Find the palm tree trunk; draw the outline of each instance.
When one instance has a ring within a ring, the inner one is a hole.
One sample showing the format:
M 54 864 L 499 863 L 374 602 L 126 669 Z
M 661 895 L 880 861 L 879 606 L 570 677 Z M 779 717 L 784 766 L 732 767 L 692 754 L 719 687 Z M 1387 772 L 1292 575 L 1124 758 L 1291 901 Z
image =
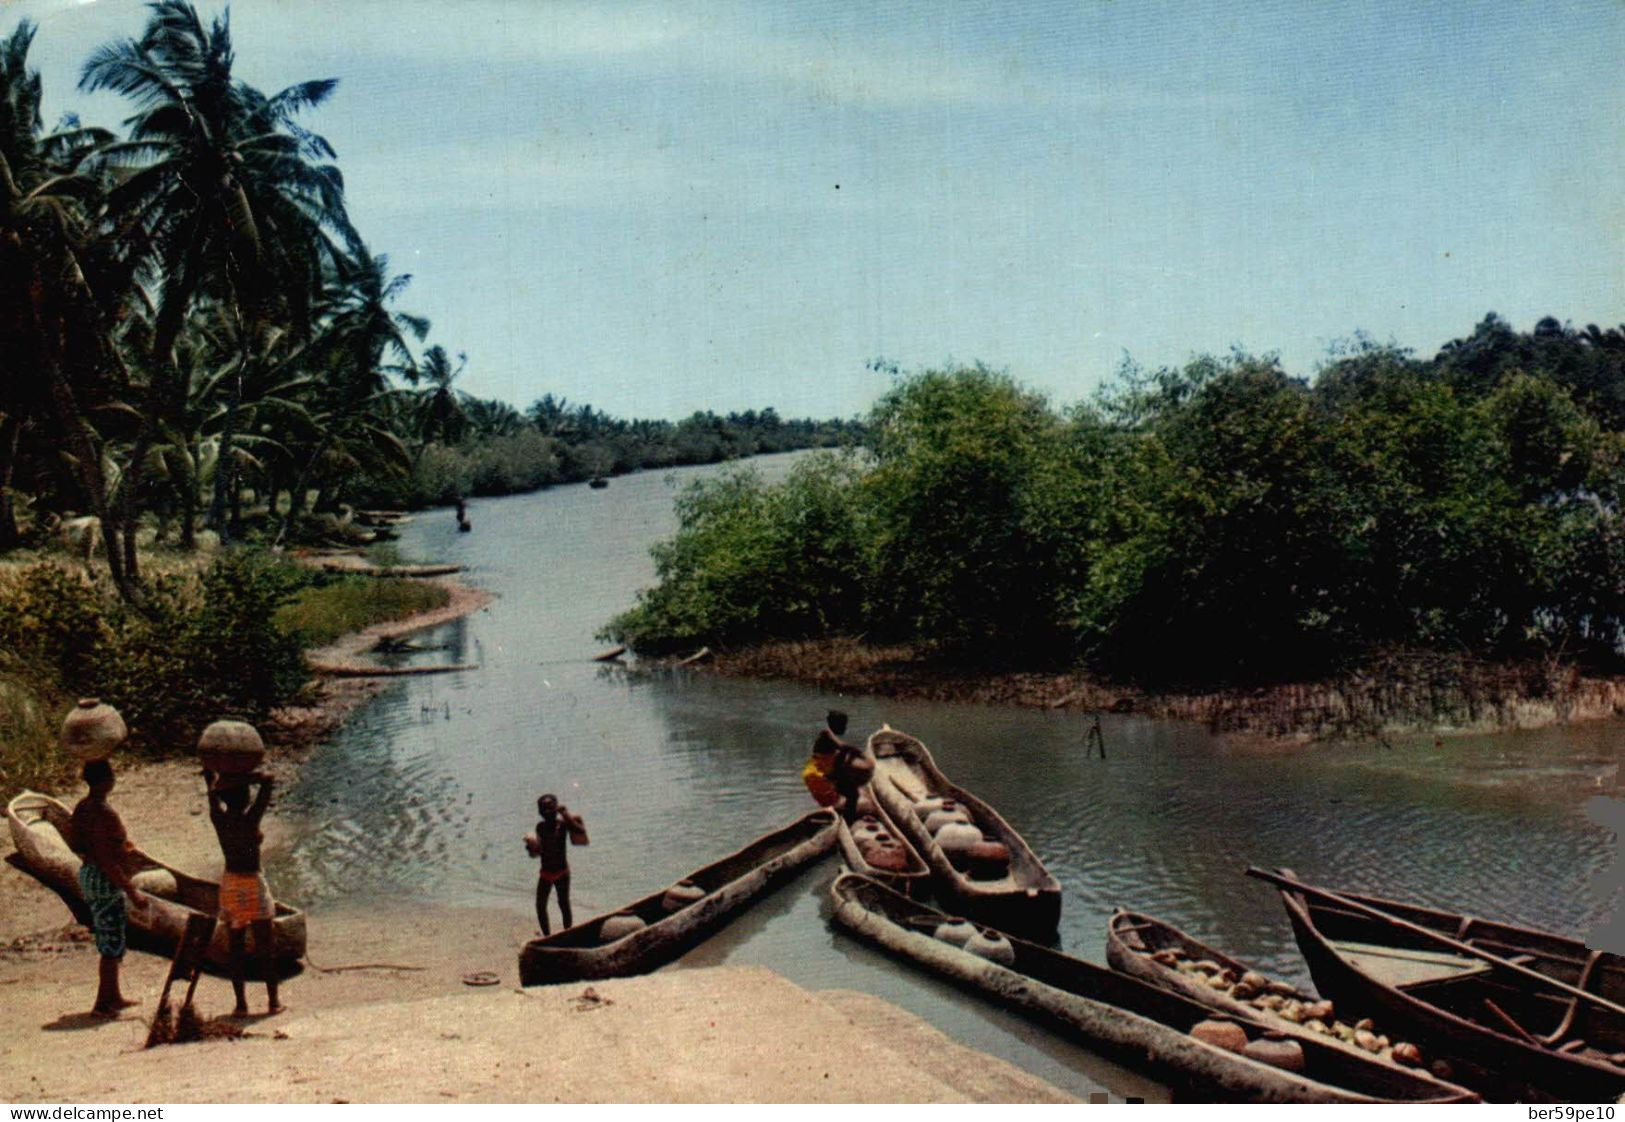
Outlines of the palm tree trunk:
M 0 419 L 0 550 L 9 550 L 20 543 L 20 534 L 15 518 L 11 486 L 13 479 L 23 423 L 17 418 L 3 415 Z

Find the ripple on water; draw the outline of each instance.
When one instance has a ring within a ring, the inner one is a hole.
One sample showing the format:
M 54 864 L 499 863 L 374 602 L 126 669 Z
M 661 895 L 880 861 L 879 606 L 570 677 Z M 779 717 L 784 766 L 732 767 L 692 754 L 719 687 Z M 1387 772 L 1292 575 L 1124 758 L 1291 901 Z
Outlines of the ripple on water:
M 1061 941 L 1071 952 L 1101 958 L 1106 918 L 1117 905 L 1153 913 L 1274 973 L 1305 979 L 1275 891 L 1240 875 L 1245 865 L 1287 866 L 1316 881 L 1578 934 L 1609 914 L 1587 889 L 1615 855 L 1613 833 L 1585 819 L 1583 800 L 1613 758 L 1613 724 L 1523 736 L 1329 747 L 1282 755 L 1231 750 L 1195 727 L 1105 716 L 1106 760 L 1084 756 L 1081 715 L 829 696 L 809 687 L 679 674 L 634 678 L 586 660 L 602 646 L 592 633 L 654 578 L 647 547 L 672 529 L 671 488 L 659 475 L 629 476 L 601 493 L 575 487 L 480 503 L 475 533 L 458 535 L 450 512 L 428 512 L 406 528 L 401 547 L 411 555 L 467 563 L 471 580 L 499 594 L 494 608 L 426 637 L 448 649 L 423 656 L 481 663 L 477 673 L 398 680 L 311 759 L 277 806 L 297 839 L 270 870 L 279 891 L 298 901 L 401 896 L 448 904 L 495 904 L 528 916 L 536 875 L 518 840 L 534 824 L 536 795 L 550 789 L 587 819 L 593 844 L 572 852 L 576 914 L 604 912 L 660 887 L 812 808 L 797 775 L 825 708 L 846 708 L 858 734 L 887 721 L 925 739 L 948 775 L 1000 808 L 1064 884 Z M 819 892 L 828 877 L 813 877 L 790 889 L 788 898 L 707 944 L 718 961 L 758 961 L 808 985 L 868 987 L 1080 1092 L 1095 1085 L 1055 1068 L 1002 1020 L 992 1029 L 976 1007 L 832 934 L 800 894 Z

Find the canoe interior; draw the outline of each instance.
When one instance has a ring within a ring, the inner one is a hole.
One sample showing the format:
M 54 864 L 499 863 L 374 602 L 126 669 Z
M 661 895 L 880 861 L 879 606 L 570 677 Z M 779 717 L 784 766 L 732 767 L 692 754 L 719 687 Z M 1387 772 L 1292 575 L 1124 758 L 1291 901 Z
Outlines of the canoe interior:
M 1140 913 L 1119 911 L 1109 920 L 1108 949 L 1114 941 L 1130 953 L 1139 956 L 1148 956 L 1160 951 L 1178 951 L 1191 960 L 1209 960 L 1240 975 L 1256 968 L 1206 944 L 1175 927 Z M 1177 979 L 1182 977 L 1177 970 L 1163 966 L 1147 957 L 1139 965 L 1147 972 L 1153 971 Z M 1294 988 L 1294 993 L 1303 1001 L 1313 1001 L 1315 997 Z M 1227 998 L 1227 1003 L 1239 1006 L 1239 1002 Z
M 1183 996 L 1101 966 L 1006 934 L 1017 955 L 1009 970 L 1071 995 L 1127 1011 L 1183 1034 L 1216 1014 L 1212 1009 Z M 1305 1058 L 1304 1078 L 1361 1095 L 1411 1102 L 1472 1101 L 1477 1096 L 1419 1072 L 1391 1066 L 1328 1044 L 1301 1039 Z M 847 874 L 837 879 L 833 890 L 839 898 L 854 901 L 873 916 L 928 937 L 938 924 L 950 918 L 947 914 L 907 898 L 871 880 Z M 1262 1025 L 1236 1020 L 1252 1040 L 1267 1031 Z
M 1523 1035 L 1506 1023 L 1509 1018 L 1542 1048 L 1613 1068 L 1625 1080 L 1625 1065 L 1614 1065 L 1612 1057 L 1625 1052 L 1625 1017 L 1479 960 L 1456 953 L 1421 936 L 1340 907 L 1301 898 L 1319 935 L 1349 964 L 1374 981 L 1498 1035 L 1520 1040 Z M 1350 897 L 1618 1003 L 1625 986 L 1619 957 L 1589 950 L 1581 943 L 1552 935 L 1374 898 Z
M 812 813 L 781 829 L 761 837 L 740 850 L 714 863 L 680 878 L 692 881 L 709 895 L 746 875 L 765 863 L 817 838 L 819 834 L 833 829 L 835 816 L 831 811 L 823 810 Z M 664 921 L 678 921 L 694 904 L 675 912 L 667 912 L 663 906 L 667 885 L 625 907 L 592 918 L 564 931 L 528 941 L 525 953 L 551 950 L 601 948 L 615 945 L 604 943 L 599 933 L 603 923 L 613 916 L 629 912 L 644 920 L 647 930 Z
M 1059 882 L 1051 875 L 1018 832 L 989 804 L 948 780 L 937 768 L 929 752 L 917 738 L 886 726 L 869 738 L 868 748 L 877 766 L 871 788 L 907 838 L 914 842 L 938 879 L 938 888 L 955 899 L 956 904 L 1007 927 L 1035 936 L 1052 936 L 1059 922 L 1061 891 Z M 912 806 L 932 795 L 951 798 L 960 804 L 980 830 L 1005 844 L 1010 855 L 1007 875 L 994 879 L 976 879 L 955 866 L 934 841 Z
M 847 867 L 853 871 L 888 884 L 912 896 L 924 892 L 923 883 L 930 878 L 930 870 L 916 848 L 866 787 L 860 797 L 858 810 L 860 822 L 864 815 L 873 816 L 884 830 L 899 842 L 909 865 L 906 869 L 897 871 L 873 868 L 864 858 L 863 853 L 845 820 L 837 816 L 838 843 Z

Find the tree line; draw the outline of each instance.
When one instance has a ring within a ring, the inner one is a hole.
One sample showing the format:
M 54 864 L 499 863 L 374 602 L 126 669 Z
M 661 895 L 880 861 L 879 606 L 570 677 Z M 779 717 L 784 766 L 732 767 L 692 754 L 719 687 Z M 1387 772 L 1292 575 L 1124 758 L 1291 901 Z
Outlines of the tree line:
M 42 116 L 42 82 L 27 60 L 37 27 L 24 20 L 0 44 L 0 551 L 67 511 L 93 516 L 119 593 L 133 603 L 143 598 L 138 533 L 154 531 L 190 550 L 202 524 L 226 543 L 257 535 L 276 542 L 298 534 L 307 514 L 360 500 L 441 501 L 662 464 L 698 462 L 846 439 L 851 424 L 784 421 L 771 412 L 696 416 L 682 422 L 620 421 L 547 395 L 524 414 L 504 402 L 475 399 L 455 386 L 467 362 L 455 349 L 428 344 L 429 321 L 399 306 L 411 280 L 370 248 L 349 219 L 336 152 L 306 121 L 334 93 L 336 79 L 309 80 L 268 95 L 238 79 L 228 15 L 205 22 L 186 0 L 156 0 L 139 35 L 103 44 L 84 62 L 78 88 L 119 94 L 131 109 L 119 132 L 86 125 L 71 114 L 49 129 Z
M 745 472 L 694 486 L 680 498 L 680 532 L 655 550 L 659 582 L 605 631 L 644 650 L 823 636 L 915 641 L 951 654 L 1084 665 L 1149 683 L 1214 684 L 1273 681 L 1346 670 L 1389 650 L 1429 650 L 1488 657 L 1616 660 L 1625 616 L 1625 327 L 1575 329 L 1549 317 L 1523 333 L 1493 314 L 1429 359 L 1361 337 L 1337 349 L 1310 378 L 1290 375 L 1273 355 L 1200 356 L 1181 367 L 1146 369 L 1130 363 L 1089 401 L 1060 410 L 1004 373 L 980 366 L 904 374 L 868 417 L 867 457 L 817 457 L 774 487 Z

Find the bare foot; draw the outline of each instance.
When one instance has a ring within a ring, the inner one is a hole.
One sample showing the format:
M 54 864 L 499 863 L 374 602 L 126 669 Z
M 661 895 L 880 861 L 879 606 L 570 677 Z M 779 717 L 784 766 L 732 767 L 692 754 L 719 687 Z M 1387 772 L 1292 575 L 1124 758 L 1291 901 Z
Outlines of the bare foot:
M 239 1004 L 233 1010 L 231 1016 L 236 1017 L 246 1017 L 250 1015 L 249 1009 L 246 1004 Z
M 288 1006 L 284 1003 L 278 1002 L 273 1002 L 268 1007 L 267 1016 L 273 1016 L 287 1011 Z
M 95 1005 L 89 1014 L 99 1019 L 108 1020 L 114 1020 L 118 1019 L 123 1010 L 140 1004 L 138 1000 L 119 998 L 105 1005 Z

